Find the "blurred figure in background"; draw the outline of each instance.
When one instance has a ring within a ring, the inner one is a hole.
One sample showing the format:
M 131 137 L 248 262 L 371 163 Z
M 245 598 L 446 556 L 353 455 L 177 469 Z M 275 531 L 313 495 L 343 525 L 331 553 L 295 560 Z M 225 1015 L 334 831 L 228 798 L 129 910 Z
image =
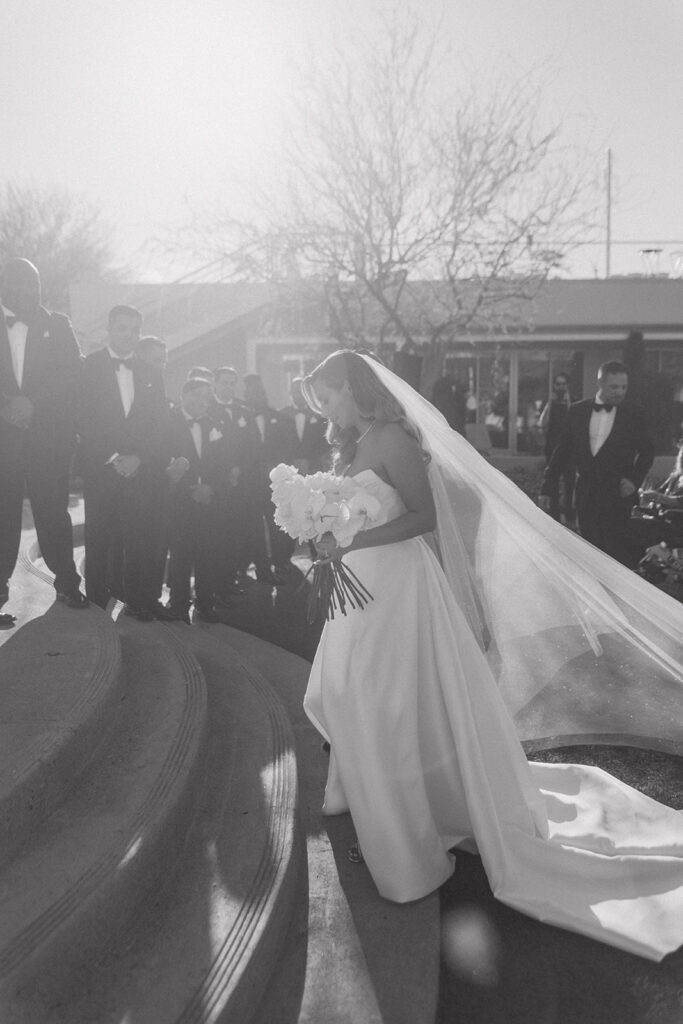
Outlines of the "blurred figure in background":
M 467 419 L 467 408 L 465 391 L 461 386 L 457 376 L 451 372 L 446 372 L 438 379 L 434 385 L 432 393 L 432 402 L 445 418 L 451 428 L 464 435 Z
M 566 420 L 569 408 L 572 403 L 567 375 L 560 373 L 555 376 L 552 394 L 540 414 L 538 425 L 544 434 L 544 453 L 547 467 L 554 450 L 558 443 Z M 571 527 L 575 527 L 576 517 L 574 502 L 575 472 L 573 465 L 569 464 L 551 486 L 548 512 L 556 521 L 561 521 L 563 514 L 565 524 Z
M 167 347 L 164 341 L 157 337 L 149 335 L 141 338 L 136 349 L 136 355 L 143 361 L 152 367 L 156 369 L 163 375 L 167 364 Z

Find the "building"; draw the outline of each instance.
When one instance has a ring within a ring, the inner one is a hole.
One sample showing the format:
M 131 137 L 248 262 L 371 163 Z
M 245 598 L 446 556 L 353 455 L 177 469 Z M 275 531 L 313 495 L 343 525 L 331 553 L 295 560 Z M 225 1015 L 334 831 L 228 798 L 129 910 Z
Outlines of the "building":
M 492 448 L 536 455 L 543 446 L 536 421 L 557 371 L 568 373 L 574 398 L 593 394 L 598 365 L 608 359 L 624 357 L 630 337 L 642 335 L 642 373 L 632 374 L 634 389 L 647 377 L 658 382 L 658 413 L 662 435 L 659 446 L 670 447 L 683 422 L 683 280 L 656 276 L 635 276 L 590 280 L 549 280 L 509 319 L 515 326 L 474 329 L 451 338 L 443 372 L 452 373 L 467 394 L 469 420 L 473 426 L 486 428 Z M 108 310 L 117 303 L 130 303 L 143 312 L 145 333 L 161 336 L 169 348 L 167 387 L 171 396 L 177 393 L 191 366 L 234 365 L 239 373 L 260 373 L 273 406 L 286 404 L 290 378 L 306 371 L 339 344 L 330 336 L 322 304 L 309 301 L 298 309 L 290 302 L 285 317 L 274 285 L 236 283 L 111 284 L 97 281 L 81 283 L 71 289 L 71 317 L 85 352 L 103 344 Z M 420 352 L 403 359 L 403 365 L 419 375 Z

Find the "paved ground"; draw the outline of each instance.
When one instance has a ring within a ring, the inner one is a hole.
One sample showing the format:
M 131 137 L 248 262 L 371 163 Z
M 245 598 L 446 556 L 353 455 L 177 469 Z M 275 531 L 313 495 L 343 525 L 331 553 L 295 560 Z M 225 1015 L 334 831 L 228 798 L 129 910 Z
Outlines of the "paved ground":
M 654 964 L 576 935 L 531 920 L 494 900 L 478 858 L 460 853 L 455 875 L 440 893 L 444 936 L 438 1024 L 680 1024 L 683 1019 L 683 951 L 670 955 L 662 964 Z M 237 629 L 264 639 L 311 661 L 321 627 L 307 624 L 305 591 L 300 589 L 303 575 L 295 568 L 287 584 L 276 589 L 248 580 L 246 593 L 220 612 L 223 622 Z M 640 751 L 636 760 L 621 752 L 593 750 L 578 756 L 576 749 L 565 759 L 596 761 L 634 785 L 650 775 L 672 793 L 681 780 L 680 760 L 652 754 L 652 765 L 643 763 L 651 756 Z M 0 643 L 14 631 L 2 631 Z M 303 558 L 297 564 L 305 571 L 307 564 Z
M 577 935 L 532 920 L 494 900 L 478 858 L 459 853 L 456 873 L 440 893 L 444 934 L 438 1024 L 680 1024 L 683 1019 L 683 949 L 657 965 Z M 222 619 L 231 626 L 252 633 L 311 660 L 320 630 L 305 623 L 305 593 L 299 590 L 302 574 L 293 572 L 291 582 L 277 590 L 249 581 L 247 594 L 221 613 Z M 596 761 L 634 785 L 646 773 L 643 759 L 653 761 L 647 774 L 664 781 L 674 801 L 680 798 L 680 759 L 640 751 L 636 766 L 625 752 L 608 749 L 603 753 L 587 750 L 567 752 L 565 759 Z

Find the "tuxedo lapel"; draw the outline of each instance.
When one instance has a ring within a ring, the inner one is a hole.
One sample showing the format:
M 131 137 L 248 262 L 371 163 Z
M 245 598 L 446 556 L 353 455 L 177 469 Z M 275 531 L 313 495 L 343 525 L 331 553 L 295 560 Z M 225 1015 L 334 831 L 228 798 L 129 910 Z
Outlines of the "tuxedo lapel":
M 15 377 L 12 362 L 8 331 L 4 314 L 0 309 L 0 393 L 6 390 L 10 393 L 18 391 L 18 384 Z
M 578 435 L 578 440 L 576 456 L 578 461 L 582 462 L 593 459 L 590 443 L 590 420 L 592 412 L 592 400 L 583 403 L 577 411 Z
M 50 344 L 49 318 L 43 315 L 42 310 L 40 315 L 36 317 L 28 327 L 25 346 L 22 385 L 21 390 L 27 390 L 30 386 L 30 382 L 33 375 L 37 373 L 41 359 L 41 355 L 45 347 Z

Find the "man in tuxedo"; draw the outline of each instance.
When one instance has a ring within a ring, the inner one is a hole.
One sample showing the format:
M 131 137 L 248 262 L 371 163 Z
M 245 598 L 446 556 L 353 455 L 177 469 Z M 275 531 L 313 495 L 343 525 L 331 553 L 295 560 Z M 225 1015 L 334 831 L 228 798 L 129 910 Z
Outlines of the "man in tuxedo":
M 538 423 L 544 435 L 544 452 L 547 466 L 560 438 L 572 400 L 569 389 L 569 378 L 563 373 L 558 373 L 554 381 L 552 394 L 541 412 Z M 574 527 L 576 517 L 573 501 L 575 478 L 574 468 L 571 464 L 566 467 L 550 496 L 549 513 L 556 521 L 561 521 L 561 511 L 564 515 L 566 524 Z M 560 498 L 560 479 L 562 483 L 563 498 L 561 510 Z
M 79 590 L 80 578 L 73 560 L 72 524 L 68 511 L 70 462 L 75 446 L 74 400 L 82 370 L 82 357 L 68 317 L 47 311 L 41 304 L 41 284 L 38 269 L 26 259 L 14 258 L 5 265 L 0 282 L 2 313 L 0 317 L 0 608 L 9 598 L 9 580 L 15 567 L 20 544 L 23 498 L 26 493 L 30 501 L 40 552 L 53 576 L 57 599 L 75 609 L 86 607 L 89 602 Z M 12 625 L 13 617 L 6 612 L 0 617 L 1 625 Z
M 559 476 L 572 462 L 577 470 L 575 501 L 579 531 L 581 536 L 628 567 L 635 568 L 641 553 L 629 530 L 630 511 L 637 498 L 637 491 L 653 461 L 654 450 L 642 417 L 637 408 L 624 403 L 628 386 L 628 374 L 625 366 L 616 360 L 602 364 L 598 372 L 597 397 L 575 403 L 570 406 L 561 435 L 545 471 L 539 504 L 547 509 Z
M 255 565 L 257 580 L 271 584 L 283 583 L 289 567 L 290 552 L 286 536 L 274 523 L 274 506 L 271 499 L 269 472 L 276 465 L 285 460 L 296 444 L 296 433 L 293 422 L 270 406 L 261 377 L 255 374 L 249 374 L 244 377 L 244 398 L 256 425 L 248 455 L 248 468 L 250 491 L 250 509 L 247 553 Z
M 202 621 L 214 623 L 219 621 L 214 605 L 217 576 L 216 544 L 222 500 L 228 472 L 222 433 L 207 415 L 213 397 L 210 382 L 196 379 L 186 381 L 181 389 L 180 406 L 171 411 L 168 443 L 171 459 L 166 471 L 170 481 L 169 508 L 169 535 L 170 557 L 169 575 L 170 597 L 168 609 L 173 617 L 189 623 L 189 609 L 192 599 L 191 584 L 194 577 L 194 596 L 195 616 Z
M 143 316 L 133 307 L 120 305 L 109 311 L 106 345 L 85 359 L 78 405 L 78 431 L 80 436 L 85 508 L 86 593 L 93 602 L 105 608 L 111 596 L 124 600 L 126 612 L 145 622 L 153 620 L 155 602 L 155 544 L 164 468 L 167 462 L 166 439 L 168 411 L 161 374 L 135 356 Z M 120 563 L 122 572 L 113 574 L 111 569 Z
M 136 348 L 136 357 L 147 363 L 163 375 L 167 365 L 168 356 L 166 343 L 160 338 L 156 336 L 149 335 L 141 338 Z
M 239 378 L 233 366 L 220 366 L 213 371 L 213 400 L 210 407 L 209 414 L 218 430 L 223 434 L 224 455 L 229 469 L 227 487 L 221 499 L 220 526 L 217 538 L 216 556 L 218 565 L 217 590 L 219 603 L 229 605 L 235 595 L 243 595 L 246 591 L 237 578 L 238 571 L 243 568 L 244 554 L 250 530 L 249 520 L 252 513 L 249 500 L 249 455 L 255 451 L 258 440 L 256 424 L 248 407 L 235 396 Z
M 280 410 L 280 414 L 292 423 L 294 430 L 287 430 L 287 439 L 293 446 L 284 456 L 284 460 L 292 464 L 303 474 L 314 473 L 323 469 L 329 469 L 330 446 L 326 439 L 327 421 L 309 408 L 303 393 L 303 378 L 297 376 L 291 380 L 290 390 L 291 404 Z

